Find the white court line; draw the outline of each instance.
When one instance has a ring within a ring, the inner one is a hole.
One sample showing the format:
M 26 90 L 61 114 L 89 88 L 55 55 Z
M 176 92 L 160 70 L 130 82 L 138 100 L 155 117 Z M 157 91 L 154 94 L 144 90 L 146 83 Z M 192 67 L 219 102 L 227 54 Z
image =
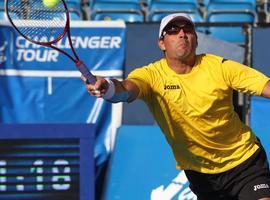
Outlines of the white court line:
M 52 77 L 48 77 L 48 81 L 47 85 L 48 89 L 48 95 L 52 95 Z
M 80 77 L 81 75 L 81 73 L 79 71 L 75 70 L 76 71 L 52 70 L 23 70 L 7 69 L 4 69 L 0 70 L 0 75 L 5 76 L 14 76 L 33 77 L 52 77 L 50 78 L 57 77 Z M 99 76 L 119 77 L 122 77 L 123 75 L 123 71 L 121 70 L 98 70 L 96 71 L 92 71 L 93 74 Z
M 87 119 L 87 123 L 96 123 L 97 120 L 103 105 L 104 101 L 103 99 L 97 98 L 92 108 L 91 107 L 91 111 Z
M 78 70 L 72 71 L 60 71 L 40 70 L 20 70 L 10 69 L 6 69 L 4 70 L 0 70 L 0 76 L 12 76 L 31 77 L 41 77 L 48 78 L 48 84 L 47 82 L 48 91 L 48 95 L 52 95 L 53 91 L 52 79 L 55 78 L 77 78 L 81 76 L 81 74 Z M 123 75 L 123 71 L 121 70 L 101 70 L 99 71 L 94 71 L 92 72 L 94 75 L 106 77 L 122 77 Z

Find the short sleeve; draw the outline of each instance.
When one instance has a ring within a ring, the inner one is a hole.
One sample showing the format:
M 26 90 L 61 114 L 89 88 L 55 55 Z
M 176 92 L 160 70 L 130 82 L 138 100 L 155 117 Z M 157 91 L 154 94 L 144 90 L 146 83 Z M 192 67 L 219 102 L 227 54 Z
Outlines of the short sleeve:
M 225 82 L 231 87 L 236 90 L 240 92 L 248 93 L 254 95 L 261 95 L 261 94 L 266 83 L 269 79 L 270 78 L 266 76 L 262 73 L 252 68 L 234 61 L 229 60 L 222 62 L 222 67 L 223 75 Z
M 151 79 L 149 74 L 149 70 L 147 70 L 147 67 L 142 67 L 134 70 L 128 75 L 127 80 L 129 80 L 131 81 L 137 85 L 140 91 L 139 94 L 139 98 L 140 98 L 144 99 L 149 93 L 151 83 Z

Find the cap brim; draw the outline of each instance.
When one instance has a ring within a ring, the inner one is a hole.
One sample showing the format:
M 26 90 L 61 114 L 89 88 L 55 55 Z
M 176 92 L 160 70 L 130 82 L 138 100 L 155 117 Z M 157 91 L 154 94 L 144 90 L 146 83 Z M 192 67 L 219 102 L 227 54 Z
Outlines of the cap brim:
M 178 21 L 184 21 L 188 22 L 194 26 L 195 26 L 193 22 L 189 19 L 186 19 L 188 18 L 181 16 L 177 16 L 179 17 L 176 17 L 169 21 L 165 27 L 164 28 L 170 24 Z

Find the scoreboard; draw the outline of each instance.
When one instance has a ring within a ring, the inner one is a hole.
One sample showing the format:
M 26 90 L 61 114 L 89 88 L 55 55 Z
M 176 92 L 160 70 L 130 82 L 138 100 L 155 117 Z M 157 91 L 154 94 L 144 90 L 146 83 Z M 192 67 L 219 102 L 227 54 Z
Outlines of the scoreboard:
M 13 125 L 5 124 L 0 126 L 0 199 L 11 200 L 79 200 L 94 200 L 94 166 L 93 155 L 94 135 L 95 129 L 93 125 L 81 124 L 64 124 L 60 125 L 54 124 L 49 125 L 45 124 L 38 125 L 22 124 Z

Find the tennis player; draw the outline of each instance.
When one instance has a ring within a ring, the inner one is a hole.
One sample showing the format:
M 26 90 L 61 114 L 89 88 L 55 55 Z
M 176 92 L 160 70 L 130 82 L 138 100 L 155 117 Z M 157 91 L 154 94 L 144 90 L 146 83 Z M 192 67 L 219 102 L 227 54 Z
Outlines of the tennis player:
M 164 58 L 148 65 L 132 71 L 124 81 L 112 80 L 97 77 L 96 85 L 86 84 L 87 90 L 93 95 L 114 103 L 119 102 L 131 102 L 137 98 L 142 99 L 147 104 L 155 119 L 165 135 L 167 140 L 171 147 L 176 161 L 177 168 L 184 170 L 189 181 L 191 190 L 196 194 L 199 200 L 270 200 L 270 173 L 265 151 L 259 140 L 248 126 L 241 122 L 237 114 L 234 110 L 232 98 L 233 90 L 259 96 L 270 98 L 270 79 L 263 74 L 245 65 L 211 54 L 196 55 L 195 51 L 198 44 L 194 23 L 188 15 L 179 13 L 169 15 L 162 19 L 160 26 L 158 46 L 164 53 Z M 97 88 L 102 93 L 94 93 Z

